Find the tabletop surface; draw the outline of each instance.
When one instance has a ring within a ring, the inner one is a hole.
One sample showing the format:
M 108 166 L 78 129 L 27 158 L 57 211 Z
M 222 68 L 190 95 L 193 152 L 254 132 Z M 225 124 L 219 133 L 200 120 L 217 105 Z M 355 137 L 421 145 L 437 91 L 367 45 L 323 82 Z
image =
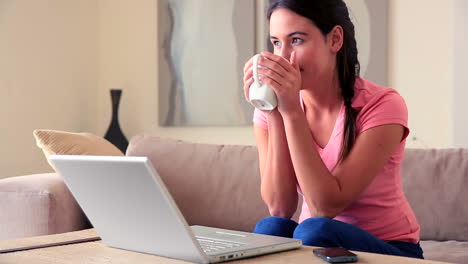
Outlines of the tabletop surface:
M 112 248 L 105 245 L 99 238 L 94 229 L 88 229 L 82 231 L 5 241 L 0 241 L 0 254 L 0 263 L 7 264 L 32 263 L 30 264 L 61 263 L 67 264 L 78 263 L 98 264 L 105 263 L 138 263 L 142 264 L 149 263 L 155 264 L 162 263 L 177 264 L 189 262 L 147 254 Z M 313 255 L 312 250 L 315 247 L 304 246 L 299 249 L 257 257 L 227 262 L 230 263 L 265 263 L 299 264 L 303 263 L 312 264 L 324 264 L 326 262 Z M 378 263 L 383 264 L 416 263 L 443 263 L 434 261 L 384 255 L 352 251 L 358 255 L 359 259 L 358 263 Z

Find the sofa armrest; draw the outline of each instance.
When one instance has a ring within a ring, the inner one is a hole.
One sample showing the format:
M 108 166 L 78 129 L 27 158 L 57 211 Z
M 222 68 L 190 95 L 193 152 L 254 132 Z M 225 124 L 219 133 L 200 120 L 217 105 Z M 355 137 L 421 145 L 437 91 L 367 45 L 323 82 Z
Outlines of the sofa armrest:
M 51 234 L 74 231 L 89 228 L 90 225 L 82 211 L 60 177 L 55 173 L 48 173 L 14 177 L 0 180 L 0 240 L 10 239 Z

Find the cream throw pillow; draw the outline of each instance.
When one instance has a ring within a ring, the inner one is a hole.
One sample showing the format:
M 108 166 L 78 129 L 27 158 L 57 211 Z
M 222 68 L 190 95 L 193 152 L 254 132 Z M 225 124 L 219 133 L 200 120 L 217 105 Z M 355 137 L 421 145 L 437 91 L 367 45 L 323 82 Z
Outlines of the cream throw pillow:
M 38 147 L 41 148 L 46 156 L 55 154 L 60 155 L 88 155 L 111 156 L 123 156 L 124 154 L 116 147 L 111 143 L 102 137 L 100 137 L 90 133 L 76 133 L 53 130 L 38 129 L 33 132 Z

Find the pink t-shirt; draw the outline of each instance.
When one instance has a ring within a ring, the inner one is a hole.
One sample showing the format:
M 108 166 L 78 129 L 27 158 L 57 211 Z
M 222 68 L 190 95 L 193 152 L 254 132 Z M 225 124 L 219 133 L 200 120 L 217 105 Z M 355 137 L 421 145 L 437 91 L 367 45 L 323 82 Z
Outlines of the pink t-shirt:
M 363 229 L 384 241 L 401 241 L 415 243 L 419 241 L 420 226 L 402 190 L 401 177 L 401 166 L 403 159 L 406 138 L 409 132 L 407 125 L 408 115 L 406 105 L 402 97 L 393 89 L 380 86 L 358 77 L 355 84 L 355 95 L 352 101 L 352 107 L 359 111 L 356 120 L 356 130 L 358 134 L 377 126 L 385 124 L 399 124 L 405 127 L 404 137 L 396 151 L 367 188 L 353 202 L 334 218 L 334 219 L 354 225 Z M 317 149 L 323 161 L 330 171 L 335 167 L 340 153 L 343 134 L 345 107 L 342 105 L 329 141 L 323 149 L 316 144 Z M 255 124 L 268 129 L 266 117 L 261 111 L 255 110 L 253 120 Z M 303 203 L 299 223 L 312 216 L 306 203 Z

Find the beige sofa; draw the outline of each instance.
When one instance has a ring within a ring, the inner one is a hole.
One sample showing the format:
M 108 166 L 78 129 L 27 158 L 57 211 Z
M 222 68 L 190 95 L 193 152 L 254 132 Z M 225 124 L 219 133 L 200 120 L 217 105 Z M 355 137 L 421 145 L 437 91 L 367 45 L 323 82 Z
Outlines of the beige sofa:
M 133 137 L 126 154 L 133 156 L 148 156 L 168 187 L 189 224 L 197 224 L 238 230 L 251 231 L 258 220 L 268 215 L 268 211 L 261 199 L 259 191 L 259 179 L 258 160 L 256 148 L 252 146 L 233 146 L 198 144 L 146 136 Z M 468 165 L 468 149 L 407 149 L 402 174 L 404 190 L 421 224 L 421 243 L 427 259 L 468 264 Z M 89 224 L 69 192 L 58 175 L 53 173 L 7 178 L 0 181 L 0 239 L 7 239 L 72 231 L 88 228 Z

